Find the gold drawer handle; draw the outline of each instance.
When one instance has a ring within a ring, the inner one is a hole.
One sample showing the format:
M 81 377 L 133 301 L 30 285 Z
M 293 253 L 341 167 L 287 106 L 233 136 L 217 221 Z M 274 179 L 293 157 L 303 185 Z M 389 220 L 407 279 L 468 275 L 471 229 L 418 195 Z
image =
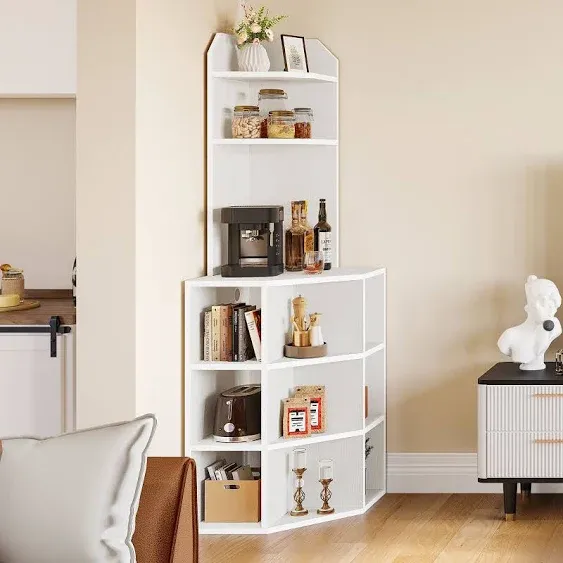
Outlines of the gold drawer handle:
M 561 439 L 536 439 L 535 438 L 534 443 L 539 444 L 563 444 L 563 438 Z
M 533 397 L 538 398 L 557 398 L 555 397 L 563 398 L 563 393 L 535 393 L 534 392 Z

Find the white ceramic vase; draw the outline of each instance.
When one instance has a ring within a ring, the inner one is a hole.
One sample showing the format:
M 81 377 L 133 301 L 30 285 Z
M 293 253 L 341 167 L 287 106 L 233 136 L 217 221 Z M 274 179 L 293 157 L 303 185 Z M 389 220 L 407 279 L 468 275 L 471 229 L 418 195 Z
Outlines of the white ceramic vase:
M 258 43 L 257 44 L 251 43 L 243 46 L 242 48 L 238 49 L 238 62 L 240 71 L 251 72 L 267 72 L 270 68 L 270 61 L 266 50 L 262 44 Z

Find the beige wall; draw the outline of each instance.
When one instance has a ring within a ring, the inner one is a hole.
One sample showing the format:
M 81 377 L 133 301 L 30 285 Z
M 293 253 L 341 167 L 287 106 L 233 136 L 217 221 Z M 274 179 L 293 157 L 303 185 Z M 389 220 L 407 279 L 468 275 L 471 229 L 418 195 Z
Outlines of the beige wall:
M 27 288 L 70 288 L 72 268 L 75 252 L 75 106 L 74 100 L 46 100 L 4 99 L 0 102 L 0 210 L 0 262 L 24 268 Z
M 476 377 L 500 358 L 495 343 L 502 329 L 522 318 L 524 301 L 523 284 L 529 272 L 551 277 L 563 288 L 563 222 L 559 219 L 563 205 L 563 74 L 559 71 L 563 40 L 559 23 L 563 18 L 563 4 L 555 0 L 457 0 L 450 2 L 431 0 L 388 1 L 280 0 L 267 4 L 292 16 L 282 27 L 288 32 L 321 38 L 341 60 L 341 264 L 388 266 L 388 445 L 391 452 L 463 452 L 476 450 Z
M 77 308 L 78 322 L 77 349 L 77 425 L 83 427 L 129 418 L 135 415 L 135 339 L 136 335 L 135 286 L 135 0 L 80 0 L 78 4 L 77 161 L 77 254 L 79 267 Z
M 149 411 L 158 413 L 159 426 L 152 452 L 167 455 L 182 452 L 183 424 L 182 416 L 183 382 L 182 278 L 203 275 L 204 237 L 203 189 L 204 130 L 203 111 L 203 52 L 209 37 L 208 31 L 215 23 L 210 10 L 200 9 L 197 27 L 190 24 L 194 7 L 183 0 L 137 0 L 137 54 L 136 217 L 137 405 L 138 414 Z

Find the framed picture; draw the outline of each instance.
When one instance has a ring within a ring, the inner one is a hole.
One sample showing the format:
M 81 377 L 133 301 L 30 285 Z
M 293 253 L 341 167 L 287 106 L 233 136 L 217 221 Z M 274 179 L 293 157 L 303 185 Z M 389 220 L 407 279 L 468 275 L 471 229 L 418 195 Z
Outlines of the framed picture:
M 281 39 L 284 57 L 285 67 L 285 71 L 292 71 L 309 72 L 308 62 L 305 41 L 305 37 L 281 34 Z

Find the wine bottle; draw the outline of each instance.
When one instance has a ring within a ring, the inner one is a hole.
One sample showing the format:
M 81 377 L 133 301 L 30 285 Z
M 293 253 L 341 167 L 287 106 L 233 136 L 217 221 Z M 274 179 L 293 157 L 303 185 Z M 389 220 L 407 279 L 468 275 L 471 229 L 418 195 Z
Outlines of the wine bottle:
M 314 228 L 314 240 L 315 250 L 323 252 L 324 258 L 324 270 L 330 270 L 332 266 L 332 230 L 330 225 L 327 221 L 326 204 L 326 199 L 320 199 L 318 222 Z

